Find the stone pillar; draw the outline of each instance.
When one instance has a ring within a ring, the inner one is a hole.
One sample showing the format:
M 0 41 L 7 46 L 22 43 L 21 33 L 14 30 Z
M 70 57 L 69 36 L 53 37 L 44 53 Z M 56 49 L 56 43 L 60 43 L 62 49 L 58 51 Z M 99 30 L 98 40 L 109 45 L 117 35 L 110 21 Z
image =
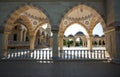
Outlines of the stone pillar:
M 92 35 L 90 35 L 87 39 L 87 46 L 89 50 L 92 50 Z
M 52 30 L 53 34 L 53 39 L 52 52 L 53 57 L 51 58 L 56 59 L 58 59 L 58 30 L 56 28 Z
M 60 50 L 63 50 L 63 36 L 60 36 L 59 39 Z
M 27 31 L 24 31 L 23 36 L 23 40 L 25 43 L 26 39 L 26 35 Z
M 0 33 L 0 59 L 4 57 L 3 45 L 4 43 L 4 34 L 2 33 Z
M 23 30 L 21 30 L 20 33 L 20 42 L 22 42 L 23 38 Z
M 4 56 L 7 57 L 8 51 L 8 37 L 10 32 L 4 32 Z
M 34 35 L 30 35 L 30 50 L 34 50 L 35 38 L 35 36 Z
M 112 62 L 117 63 L 119 63 L 120 65 L 120 27 L 111 27 L 113 28 L 109 28 L 105 31 L 106 43 L 106 49 L 109 54 L 110 54 L 110 59 L 111 57 Z

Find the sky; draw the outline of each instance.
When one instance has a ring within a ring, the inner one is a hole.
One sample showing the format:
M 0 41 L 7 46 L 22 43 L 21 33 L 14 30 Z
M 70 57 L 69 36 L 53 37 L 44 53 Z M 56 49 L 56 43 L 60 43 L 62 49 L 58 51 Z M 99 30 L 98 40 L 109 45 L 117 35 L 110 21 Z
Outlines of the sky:
M 69 36 L 70 34 L 74 35 L 78 32 L 80 31 L 84 33 L 85 35 L 89 35 L 88 34 L 84 28 L 79 24 L 72 24 L 71 26 L 67 28 L 64 34 L 65 36 Z M 93 30 L 93 34 L 92 32 L 93 35 L 98 34 L 96 35 L 102 36 L 104 34 L 103 31 L 102 25 L 99 23 L 98 23 Z

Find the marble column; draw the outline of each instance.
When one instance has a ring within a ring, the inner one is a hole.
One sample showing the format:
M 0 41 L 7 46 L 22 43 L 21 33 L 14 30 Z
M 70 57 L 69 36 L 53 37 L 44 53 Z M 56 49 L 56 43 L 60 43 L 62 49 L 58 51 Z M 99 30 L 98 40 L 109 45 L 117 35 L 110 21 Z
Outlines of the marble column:
M 23 40 L 23 30 L 21 30 L 20 33 L 20 42 L 24 41 Z
M 105 30 L 106 45 L 106 49 L 110 56 L 111 60 L 111 62 L 118 63 L 120 64 L 120 27 L 115 26 L 117 27 L 107 28 L 106 32 Z
M 3 46 L 4 42 L 4 34 L 2 33 L 0 33 L 0 58 L 3 58 L 4 56 Z
M 4 56 L 7 57 L 8 51 L 8 37 L 10 33 L 11 32 L 4 32 Z
M 34 35 L 30 35 L 30 50 L 34 50 L 35 38 L 35 36 Z
M 53 57 L 51 58 L 56 59 L 58 59 L 58 30 L 56 29 L 54 29 L 52 30 L 53 34 L 53 42 L 52 49 L 52 53 Z
M 89 50 L 92 50 L 92 35 L 90 35 L 87 39 L 87 46 Z
M 63 50 L 63 36 L 60 36 L 59 39 L 60 50 Z
M 23 40 L 25 43 L 26 39 L 26 35 L 27 31 L 24 31 L 23 36 Z

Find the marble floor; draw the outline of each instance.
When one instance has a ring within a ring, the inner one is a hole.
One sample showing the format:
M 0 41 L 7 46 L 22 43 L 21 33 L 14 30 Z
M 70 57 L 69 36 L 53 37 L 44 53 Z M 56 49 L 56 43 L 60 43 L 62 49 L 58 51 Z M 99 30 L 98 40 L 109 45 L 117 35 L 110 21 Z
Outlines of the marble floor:
M 11 61 L 7 60 L 5 61 L 0 61 L 0 77 L 120 77 L 120 65 L 116 64 L 109 63 L 101 61 L 58 61 L 50 63 L 42 63 L 34 61 Z

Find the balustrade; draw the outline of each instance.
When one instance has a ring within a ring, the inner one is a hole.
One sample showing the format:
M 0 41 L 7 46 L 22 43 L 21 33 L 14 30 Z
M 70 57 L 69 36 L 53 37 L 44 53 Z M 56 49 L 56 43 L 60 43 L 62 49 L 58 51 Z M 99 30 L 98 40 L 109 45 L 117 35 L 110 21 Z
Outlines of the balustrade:
M 59 50 L 59 55 L 58 53 L 59 60 L 91 60 L 89 59 L 94 60 L 92 59 L 97 60 L 103 60 L 107 59 L 105 52 L 107 51 L 103 50 L 91 50 L 93 51 L 89 50 Z M 24 59 L 22 60 L 26 59 L 41 60 L 52 60 L 53 55 L 52 54 L 52 50 L 48 49 L 49 50 L 40 49 L 32 50 L 34 51 L 27 50 L 23 49 L 25 50 L 19 49 L 13 49 L 8 51 L 8 55 L 7 59 Z

